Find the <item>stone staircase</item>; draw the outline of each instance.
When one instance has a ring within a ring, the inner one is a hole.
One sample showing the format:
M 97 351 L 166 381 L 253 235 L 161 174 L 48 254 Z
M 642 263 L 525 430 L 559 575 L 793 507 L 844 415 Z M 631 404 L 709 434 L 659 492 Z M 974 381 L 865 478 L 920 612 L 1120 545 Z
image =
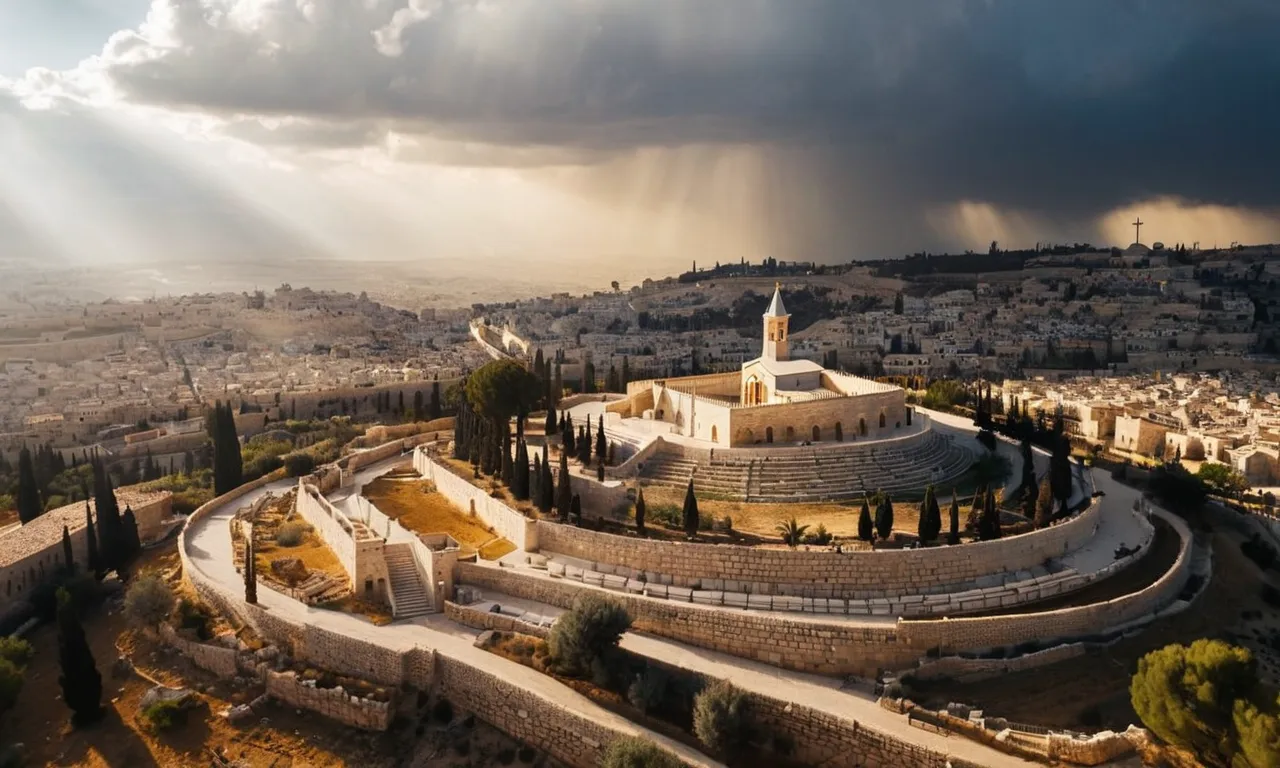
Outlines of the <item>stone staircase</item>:
M 646 462 L 642 476 L 652 484 L 682 487 L 692 478 L 700 492 L 754 502 L 822 501 L 855 499 L 878 489 L 894 493 L 918 491 L 931 483 L 944 487 L 968 470 L 974 459 L 973 453 L 947 437 L 931 431 L 905 445 L 899 443 L 827 444 L 755 455 L 749 450 L 716 452 L 711 461 L 698 461 L 670 451 L 658 452 Z
M 433 613 L 435 609 L 431 597 L 421 579 L 410 544 L 388 544 L 384 549 L 390 580 L 390 585 L 395 618 L 408 618 Z

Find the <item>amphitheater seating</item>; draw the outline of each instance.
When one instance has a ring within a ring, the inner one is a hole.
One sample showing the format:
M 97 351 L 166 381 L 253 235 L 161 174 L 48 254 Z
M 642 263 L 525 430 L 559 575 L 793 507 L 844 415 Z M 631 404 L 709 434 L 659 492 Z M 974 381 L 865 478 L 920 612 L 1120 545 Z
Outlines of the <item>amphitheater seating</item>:
M 931 430 L 911 442 L 828 444 L 772 452 L 765 456 L 751 450 L 719 451 L 707 462 L 685 457 L 678 449 L 658 452 L 647 462 L 641 475 L 656 485 L 683 486 L 692 478 L 700 492 L 753 502 L 777 502 L 847 500 L 878 489 L 893 493 L 918 491 L 930 483 L 942 485 L 955 480 L 973 464 L 972 452 Z

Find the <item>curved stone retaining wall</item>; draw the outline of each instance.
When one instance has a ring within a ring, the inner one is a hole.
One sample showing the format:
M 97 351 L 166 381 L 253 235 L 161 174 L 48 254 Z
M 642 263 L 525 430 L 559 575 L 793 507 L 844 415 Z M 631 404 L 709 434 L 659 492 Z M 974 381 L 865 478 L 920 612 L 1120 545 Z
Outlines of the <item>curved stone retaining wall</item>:
M 837 621 L 804 620 L 780 614 L 724 609 L 613 592 L 609 596 L 625 604 L 637 630 L 788 669 L 834 675 L 874 676 L 883 669 L 900 669 L 913 663 L 921 655 L 919 650 L 899 642 L 893 622 L 871 625 Z M 567 608 L 581 590 L 595 588 L 563 580 L 538 577 L 510 569 L 459 563 L 459 582 L 504 594 Z
M 844 553 L 788 550 L 641 539 L 597 532 L 544 520 L 537 522 L 537 540 L 539 548 L 579 559 L 612 564 L 648 574 L 670 576 L 672 584 L 682 587 L 790 596 L 855 600 L 896 597 L 905 594 L 940 594 L 990 575 L 1032 568 L 1081 546 L 1094 534 L 1099 522 L 1100 504 L 1096 502 L 1078 515 L 1050 528 L 992 541 L 926 549 L 863 551 Z
M 1014 645 L 1034 640 L 1043 641 L 1096 634 L 1113 627 L 1135 621 L 1156 612 L 1176 599 L 1191 575 L 1193 538 L 1190 529 L 1180 518 L 1159 510 L 1153 511 L 1174 528 L 1181 540 L 1181 548 L 1173 566 L 1154 583 L 1139 591 L 1103 602 L 1045 612 L 987 617 L 932 620 L 899 620 L 898 630 L 901 641 L 917 649 L 939 648 L 948 651 Z

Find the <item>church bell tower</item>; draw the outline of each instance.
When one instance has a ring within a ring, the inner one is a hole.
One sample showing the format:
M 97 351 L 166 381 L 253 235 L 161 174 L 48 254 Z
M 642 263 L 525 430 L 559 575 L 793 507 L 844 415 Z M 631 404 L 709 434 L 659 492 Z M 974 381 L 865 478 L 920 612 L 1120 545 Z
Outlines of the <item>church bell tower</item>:
M 775 292 L 768 308 L 763 317 L 764 330 L 762 358 L 780 361 L 789 360 L 788 337 L 789 314 L 787 313 L 780 294 L 780 283 L 776 283 Z

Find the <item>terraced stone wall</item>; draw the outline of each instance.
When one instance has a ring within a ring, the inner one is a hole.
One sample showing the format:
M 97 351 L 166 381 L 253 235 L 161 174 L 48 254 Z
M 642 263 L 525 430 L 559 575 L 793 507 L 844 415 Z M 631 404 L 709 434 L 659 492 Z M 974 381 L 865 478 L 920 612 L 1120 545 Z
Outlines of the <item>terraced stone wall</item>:
M 903 642 L 919 649 L 939 648 L 948 651 L 1015 645 L 1033 640 L 1042 641 L 1091 635 L 1141 619 L 1164 608 L 1175 600 L 1191 576 L 1192 554 L 1191 531 L 1183 521 L 1175 516 L 1156 510 L 1158 514 L 1175 529 L 1181 540 L 1181 549 L 1173 566 L 1155 582 L 1142 590 L 1110 600 L 1087 605 L 1043 612 L 1000 616 L 935 620 L 899 620 L 898 625 L 899 636 Z
M 592 531 L 544 520 L 537 523 L 537 540 L 542 549 L 580 559 L 623 566 L 658 581 L 658 574 L 669 575 L 676 586 L 717 590 L 819 598 L 863 599 L 946 592 L 987 575 L 1032 568 L 1083 545 L 1096 532 L 1101 508 L 1097 502 L 1078 516 L 1047 529 L 992 541 L 915 550 L 888 550 L 839 553 L 827 551 L 799 551 L 642 539 Z
M 759 613 L 712 608 L 690 603 L 658 600 L 609 591 L 609 596 L 625 604 L 637 630 L 788 669 L 834 675 L 873 676 L 883 669 L 899 669 L 914 662 L 920 654 L 918 650 L 899 642 L 893 625 L 869 626 L 846 622 L 807 621 Z M 512 596 L 568 608 L 579 591 L 593 587 L 522 574 L 514 570 L 459 563 L 459 581 Z
M 473 512 L 499 535 L 510 541 L 521 551 L 536 551 L 539 545 L 536 522 L 500 501 L 489 496 L 482 490 L 456 475 L 429 456 L 425 450 L 419 449 L 413 453 L 413 466 L 418 473 L 435 484 L 438 491 L 465 512 Z

